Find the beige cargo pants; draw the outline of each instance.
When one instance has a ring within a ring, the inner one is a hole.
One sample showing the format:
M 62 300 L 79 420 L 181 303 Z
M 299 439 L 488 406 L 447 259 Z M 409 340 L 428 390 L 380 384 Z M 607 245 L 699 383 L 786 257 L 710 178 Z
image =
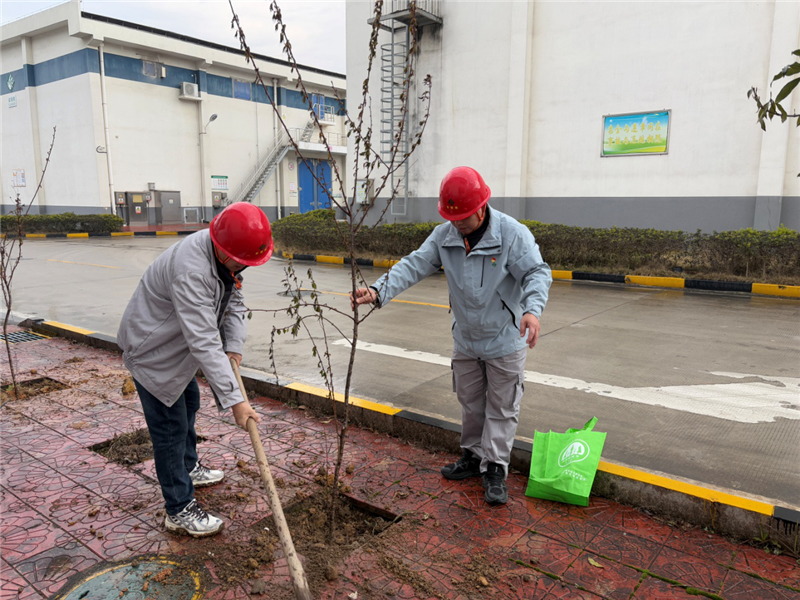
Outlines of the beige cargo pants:
M 468 450 L 481 459 L 481 472 L 485 471 L 489 462 L 502 465 L 507 476 L 511 452 L 519 419 L 520 404 L 524 389 L 524 367 L 527 354 L 527 347 L 519 351 L 498 358 L 479 360 L 454 350 L 451 365 L 453 376 L 453 389 L 462 408 L 462 424 L 461 447 Z

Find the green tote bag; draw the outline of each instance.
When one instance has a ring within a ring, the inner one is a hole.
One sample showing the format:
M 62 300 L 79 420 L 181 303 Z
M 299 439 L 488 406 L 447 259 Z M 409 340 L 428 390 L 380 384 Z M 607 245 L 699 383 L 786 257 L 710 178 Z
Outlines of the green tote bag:
M 588 507 L 588 500 L 599 462 L 607 433 L 592 431 L 598 419 L 594 417 L 581 429 L 568 429 L 565 433 L 536 431 L 533 442 L 529 480 L 526 492 L 526 496 L 556 501 Z

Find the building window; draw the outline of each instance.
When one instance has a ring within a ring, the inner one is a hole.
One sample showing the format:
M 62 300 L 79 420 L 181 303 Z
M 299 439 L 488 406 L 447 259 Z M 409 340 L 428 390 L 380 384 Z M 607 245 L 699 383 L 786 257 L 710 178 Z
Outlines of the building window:
M 157 77 L 157 66 L 155 62 L 145 60 L 143 63 L 143 75 L 150 77 Z
M 251 84 L 248 82 L 236 80 L 233 80 L 233 92 L 234 98 L 249 100 L 251 100 Z

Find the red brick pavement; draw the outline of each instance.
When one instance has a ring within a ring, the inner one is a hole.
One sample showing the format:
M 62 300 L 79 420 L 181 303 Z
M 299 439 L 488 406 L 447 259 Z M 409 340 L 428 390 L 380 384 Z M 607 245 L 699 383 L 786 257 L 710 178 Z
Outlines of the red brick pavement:
M 338 565 L 340 577 L 315 589 L 317 598 L 342 599 L 356 591 L 359 598 L 681 599 L 697 593 L 733 600 L 800 598 L 800 564 L 788 556 L 777 556 L 699 529 L 672 526 L 626 506 L 593 496 L 587 509 L 524 497 L 525 476 L 517 473 L 509 475 L 511 499 L 507 505 L 493 508 L 485 505 L 479 480 L 454 482 L 442 479 L 437 468 L 455 457 L 436 454 L 398 439 L 352 427 L 345 462 L 357 466 L 345 479 L 354 498 L 404 517 L 404 524 L 389 552 L 397 568 L 390 569 L 367 547 L 354 551 Z M 163 528 L 162 501 L 151 461 L 128 468 L 108 461 L 89 447 L 145 425 L 136 395 L 123 396 L 120 390 L 127 374 L 118 355 L 55 338 L 12 344 L 19 380 L 48 377 L 68 385 L 68 389 L 9 403 L 0 411 L 0 508 L 2 512 L 2 556 L 0 560 L 0 599 L 51 598 L 72 577 L 110 561 L 157 555 L 180 558 L 201 541 L 170 535 Z M 281 501 L 291 503 L 294 485 L 312 486 L 319 464 L 333 464 L 334 424 L 265 397 L 253 402 L 263 419 L 259 430 L 275 477 L 285 480 Z M 204 402 L 198 420 L 201 458 L 209 465 L 227 469 L 229 494 L 244 489 L 253 500 L 217 538 L 223 543 L 270 512 L 258 485 L 235 469 L 238 458 L 255 463 L 249 437 L 233 424 L 229 413 L 217 413 L 207 387 L 202 387 Z M 204 599 L 250 599 L 249 586 L 227 587 L 216 577 L 213 562 L 209 562 Z M 279 560 L 260 568 L 257 576 L 270 584 L 269 598 L 291 590 L 285 561 Z M 497 569 L 488 586 L 473 583 L 476 557 Z M 198 491 L 201 500 L 219 492 L 212 488 Z M 2 360 L 3 382 L 8 381 L 8 365 Z

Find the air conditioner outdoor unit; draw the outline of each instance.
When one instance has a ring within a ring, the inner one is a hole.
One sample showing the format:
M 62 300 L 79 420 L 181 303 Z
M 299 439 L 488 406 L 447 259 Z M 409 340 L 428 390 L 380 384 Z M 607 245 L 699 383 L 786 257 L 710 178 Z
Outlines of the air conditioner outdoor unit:
M 200 101 L 202 100 L 200 96 L 199 87 L 196 83 L 186 82 L 182 82 L 181 85 L 179 98 L 181 99 L 195 101 Z

